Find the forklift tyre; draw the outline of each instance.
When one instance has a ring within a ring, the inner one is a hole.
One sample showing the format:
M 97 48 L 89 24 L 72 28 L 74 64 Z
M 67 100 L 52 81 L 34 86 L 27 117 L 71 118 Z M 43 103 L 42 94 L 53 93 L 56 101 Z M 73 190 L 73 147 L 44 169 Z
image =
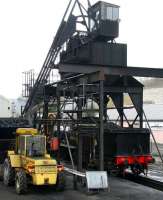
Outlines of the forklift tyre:
M 22 170 L 19 170 L 16 174 L 15 183 L 15 187 L 17 194 L 21 195 L 19 194 L 25 194 L 27 191 L 27 179 L 25 171 L 21 169 Z
M 8 158 L 6 158 L 4 162 L 3 169 L 3 179 L 4 185 L 9 186 L 14 185 L 15 179 L 15 172 L 14 167 L 13 169 Z
M 56 186 L 56 190 L 59 191 L 63 191 L 65 188 L 66 181 L 65 180 L 65 173 L 62 171 L 58 173 L 57 181 Z

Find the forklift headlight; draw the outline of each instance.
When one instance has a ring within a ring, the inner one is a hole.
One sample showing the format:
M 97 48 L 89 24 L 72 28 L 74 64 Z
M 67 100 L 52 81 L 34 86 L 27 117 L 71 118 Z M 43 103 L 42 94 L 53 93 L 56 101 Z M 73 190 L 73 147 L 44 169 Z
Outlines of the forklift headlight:
M 64 171 L 64 166 L 62 165 L 58 165 L 57 168 L 59 172 Z
M 35 169 L 35 166 L 33 165 L 28 165 L 27 168 L 30 173 L 34 173 Z

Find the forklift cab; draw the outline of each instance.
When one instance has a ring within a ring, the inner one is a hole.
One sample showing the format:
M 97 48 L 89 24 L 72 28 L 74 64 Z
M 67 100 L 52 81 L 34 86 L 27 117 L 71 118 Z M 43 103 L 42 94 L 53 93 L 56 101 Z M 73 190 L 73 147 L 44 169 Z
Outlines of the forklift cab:
M 21 155 L 29 157 L 44 157 L 46 153 L 46 136 L 40 135 L 38 133 L 36 129 L 18 129 L 16 133 L 17 135 L 17 148 L 16 146 L 17 152 L 20 156 Z
M 96 4 L 89 8 L 89 12 L 88 10 L 89 16 L 89 23 L 90 31 L 94 36 L 97 39 L 107 41 L 112 40 L 118 37 L 119 35 L 119 6 L 101 1 L 100 1 L 96 3 Z

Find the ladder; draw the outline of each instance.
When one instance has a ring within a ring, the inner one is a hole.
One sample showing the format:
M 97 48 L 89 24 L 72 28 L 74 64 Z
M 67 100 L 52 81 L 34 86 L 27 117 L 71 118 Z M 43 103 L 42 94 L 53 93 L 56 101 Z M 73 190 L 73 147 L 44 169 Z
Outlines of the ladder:
M 70 0 L 68 6 L 62 19 L 62 21 L 57 32 L 55 37 L 50 48 L 46 58 L 44 62 L 40 72 L 34 85 L 33 88 L 22 113 L 24 115 L 30 110 L 28 109 L 38 103 L 38 101 L 42 100 L 43 99 L 43 95 L 40 95 L 40 93 L 42 94 L 43 93 L 43 89 L 45 85 L 50 74 L 51 70 L 56 68 L 55 63 L 62 46 L 72 34 L 76 31 L 75 29 L 76 21 L 76 17 L 72 15 L 72 11 L 73 11 L 76 4 L 76 0 L 74 3 L 71 12 L 69 13 L 67 21 L 65 19 L 73 1 L 74 0 Z M 73 27 L 72 25 L 70 29 L 69 26 L 71 24 L 73 24 Z

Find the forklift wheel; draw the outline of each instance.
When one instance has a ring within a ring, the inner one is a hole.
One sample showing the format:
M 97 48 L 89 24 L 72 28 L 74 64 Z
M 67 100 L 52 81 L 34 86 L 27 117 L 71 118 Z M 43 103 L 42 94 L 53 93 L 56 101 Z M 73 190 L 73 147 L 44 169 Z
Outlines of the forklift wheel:
M 62 171 L 58 173 L 57 181 L 56 186 L 56 190 L 59 191 L 63 191 L 65 188 L 65 173 Z
M 4 162 L 3 171 L 3 181 L 6 186 L 9 186 L 14 185 L 15 177 L 15 171 L 13 167 L 12 169 L 10 162 L 8 158 L 6 158 Z
M 25 194 L 27 191 L 27 179 L 25 171 L 21 169 L 22 170 L 20 170 L 16 173 L 15 186 L 17 194 Z

